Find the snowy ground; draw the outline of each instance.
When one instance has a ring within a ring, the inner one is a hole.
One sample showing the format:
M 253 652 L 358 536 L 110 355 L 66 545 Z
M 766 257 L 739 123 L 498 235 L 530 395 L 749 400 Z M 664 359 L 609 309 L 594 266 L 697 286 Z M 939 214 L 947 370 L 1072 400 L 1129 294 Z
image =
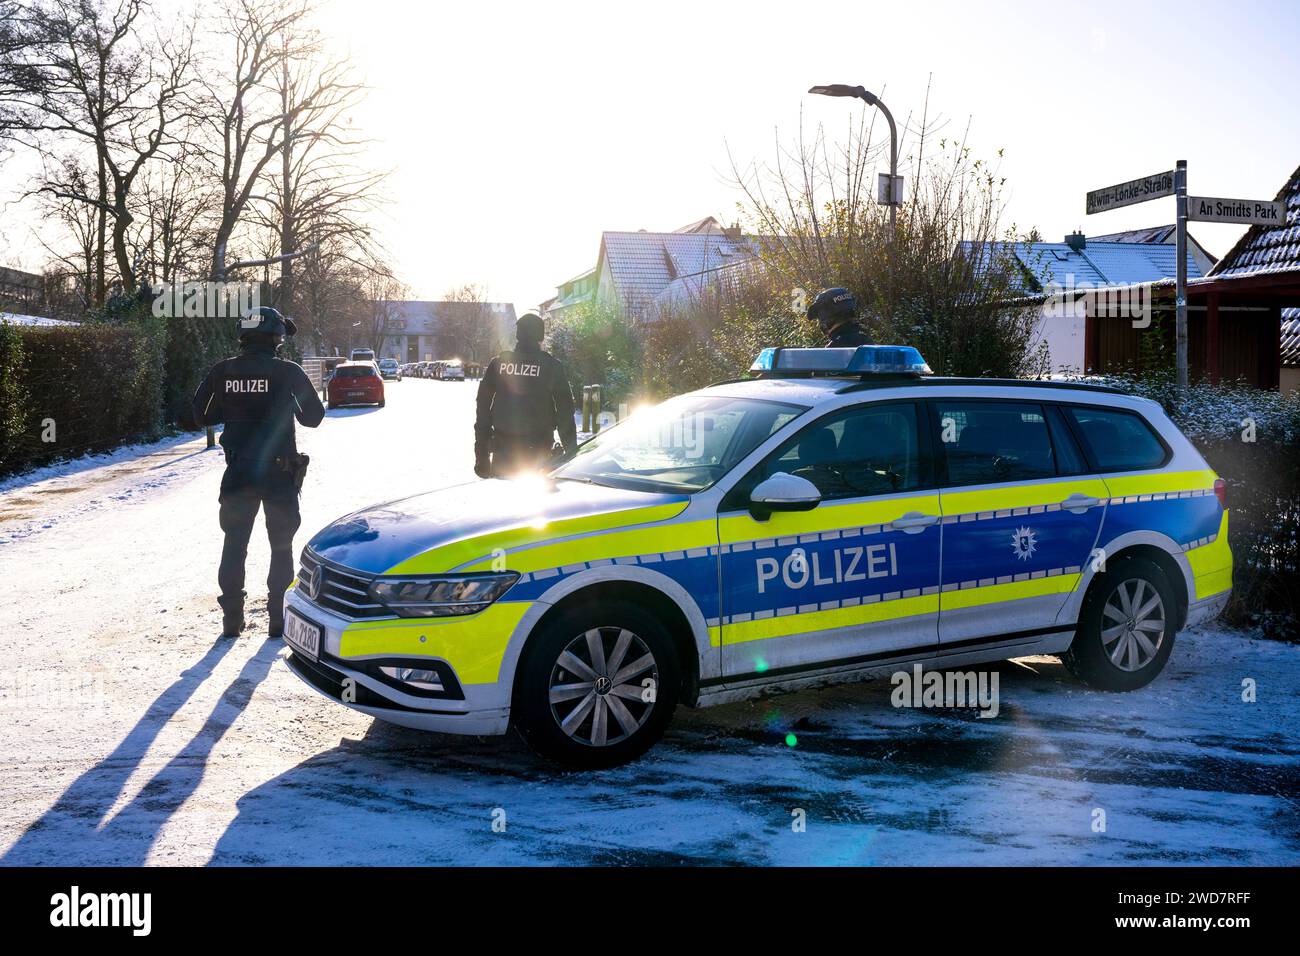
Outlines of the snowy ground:
M 954 711 L 895 710 L 887 683 L 857 685 L 699 711 L 680 710 L 665 740 L 635 765 L 593 775 L 558 773 L 532 757 L 517 740 L 436 737 L 376 723 L 316 696 L 286 670 L 279 643 L 263 641 L 264 598 L 256 604 L 251 636 L 220 641 L 214 574 L 221 541 L 215 510 L 222 457 L 198 440 L 171 440 L 0 485 L 1 648 L 0 861 L 9 864 L 326 864 L 613 863 L 964 864 L 1300 863 L 1300 748 L 1297 732 L 1300 649 L 1215 629 L 1181 634 L 1167 670 L 1150 688 L 1126 696 L 1092 692 L 1075 683 L 1053 658 L 1001 665 L 1001 712 L 994 720 Z M 473 384 L 412 380 L 390 385 L 387 409 L 335 411 L 300 443 L 313 457 L 298 545 L 329 519 L 361 505 L 470 478 Z M 250 595 L 263 576 L 269 554 L 259 526 L 250 555 Z M 1246 677 L 1257 681 L 1257 703 L 1241 702 Z M 806 833 L 791 830 L 796 809 L 806 811 Z M 1093 832 L 1098 809 L 1105 814 L 1105 832 Z

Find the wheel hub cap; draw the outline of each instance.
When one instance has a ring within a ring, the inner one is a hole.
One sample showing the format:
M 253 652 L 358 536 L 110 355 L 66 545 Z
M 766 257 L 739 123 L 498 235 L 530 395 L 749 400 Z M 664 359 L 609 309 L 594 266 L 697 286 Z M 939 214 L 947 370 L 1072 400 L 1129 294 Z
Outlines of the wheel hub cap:
M 1120 583 L 1111 593 L 1103 607 L 1101 637 L 1104 649 L 1112 664 L 1126 672 L 1136 671 L 1147 665 L 1158 653 L 1166 630 L 1165 609 L 1160 595 L 1144 578 L 1133 578 Z
M 625 628 L 600 626 L 575 637 L 558 656 L 550 677 L 549 696 L 552 715 L 563 732 L 575 741 L 589 746 L 602 747 L 617 743 L 632 735 L 645 723 L 654 708 L 659 677 L 655 657 L 641 638 Z

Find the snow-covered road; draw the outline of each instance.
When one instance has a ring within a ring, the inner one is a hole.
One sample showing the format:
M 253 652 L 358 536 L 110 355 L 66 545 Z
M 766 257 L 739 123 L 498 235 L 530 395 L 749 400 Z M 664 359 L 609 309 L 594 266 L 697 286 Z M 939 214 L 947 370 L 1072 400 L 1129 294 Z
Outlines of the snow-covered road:
M 664 742 L 632 766 L 590 775 L 557 772 L 532 757 L 517 740 L 435 737 L 374 722 L 316 696 L 280 662 L 281 644 L 263 640 L 264 600 L 253 587 L 264 575 L 269 553 L 259 524 L 248 559 L 253 633 L 220 641 L 214 575 L 221 542 L 215 507 L 222 457 L 196 440 L 171 440 L 0 485 L 0 708 L 5 724 L 0 739 L 0 862 L 11 864 L 392 864 L 725 862 L 815 864 L 1203 863 L 1300 864 L 1300 747 L 1297 736 L 1300 649 L 1214 628 L 1180 635 L 1168 669 L 1149 689 L 1123 696 L 1092 692 L 1073 681 L 1053 658 L 999 666 L 1001 709 L 993 720 L 964 711 L 894 709 L 887 683 L 855 685 L 700 711 L 680 710 Z M 410 380 L 390 385 L 386 409 L 332 411 L 320 429 L 299 434 L 313 461 L 303 496 L 302 542 L 326 521 L 363 505 L 470 479 L 473 384 Z M 1257 700 L 1242 701 L 1246 679 L 1256 682 Z M 791 828 L 802 809 L 807 829 Z

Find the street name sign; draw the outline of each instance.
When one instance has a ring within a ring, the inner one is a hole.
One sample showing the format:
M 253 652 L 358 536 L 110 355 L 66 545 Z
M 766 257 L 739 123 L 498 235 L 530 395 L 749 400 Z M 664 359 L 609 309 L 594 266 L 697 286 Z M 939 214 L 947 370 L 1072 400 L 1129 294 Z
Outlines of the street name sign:
M 1089 215 L 1175 194 L 1174 171 L 1165 171 L 1123 183 L 1088 192 L 1086 196 L 1086 214 Z
M 1285 202 L 1280 201 L 1249 200 L 1188 196 L 1188 219 L 1195 221 L 1282 226 L 1286 224 Z

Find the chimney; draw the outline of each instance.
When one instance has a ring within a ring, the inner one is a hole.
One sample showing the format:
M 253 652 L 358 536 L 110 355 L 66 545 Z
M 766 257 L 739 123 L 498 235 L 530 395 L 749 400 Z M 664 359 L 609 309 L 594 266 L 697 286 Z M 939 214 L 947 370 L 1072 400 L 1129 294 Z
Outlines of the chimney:
M 723 233 L 726 238 L 734 241 L 738 241 L 743 238 L 743 233 L 740 225 L 737 221 L 732 227 L 723 227 Z
M 1086 236 L 1081 232 L 1076 230 L 1075 232 L 1066 235 L 1064 241 L 1075 253 L 1082 253 L 1086 246 Z

